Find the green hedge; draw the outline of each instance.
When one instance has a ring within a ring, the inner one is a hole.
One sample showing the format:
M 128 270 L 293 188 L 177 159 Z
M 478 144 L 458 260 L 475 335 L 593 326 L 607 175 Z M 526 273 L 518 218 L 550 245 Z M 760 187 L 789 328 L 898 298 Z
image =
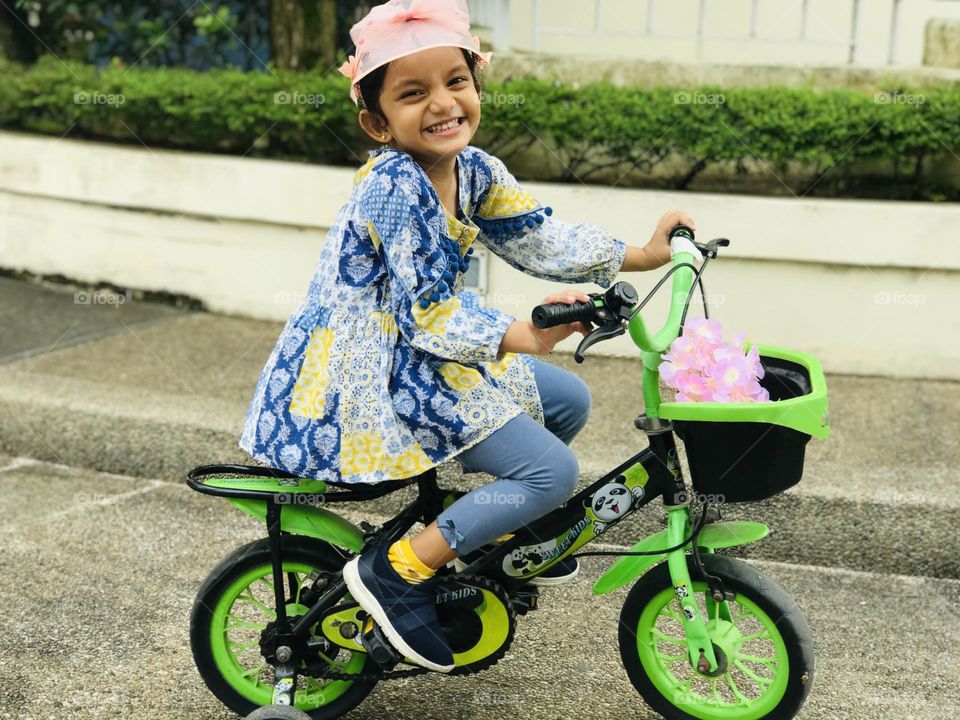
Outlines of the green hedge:
M 960 87 L 944 86 L 894 90 L 883 96 L 844 90 L 819 92 L 803 88 L 625 88 L 598 84 L 579 87 L 527 79 L 507 81 L 487 88 L 482 127 L 475 143 L 497 154 L 527 179 L 618 182 L 622 185 L 721 190 L 740 174 L 766 178 L 775 188 L 782 182 L 794 193 L 960 200 L 960 188 L 942 170 L 960 154 Z M 143 145 L 265 157 L 299 158 L 314 162 L 356 165 L 368 145 L 357 126 L 355 109 L 347 96 L 346 80 L 338 75 L 254 73 L 113 67 L 101 70 L 48 58 L 27 69 L 5 65 L 0 76 L 0 128 L 100 139 Z

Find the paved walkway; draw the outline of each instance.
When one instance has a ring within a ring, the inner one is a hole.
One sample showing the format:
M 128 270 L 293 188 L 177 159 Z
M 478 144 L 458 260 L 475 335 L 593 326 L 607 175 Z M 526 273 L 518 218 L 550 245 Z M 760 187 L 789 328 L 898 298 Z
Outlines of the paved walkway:
M 80 718 L 209 719 L 233 717 L 209 694 L 193 667 L 187 640 L 188 615 L 197 587 L 213 566 L 235 546 L 263 535 L 262 527 L 224 502 L 192 493 L 180 482 L 184 469 L 207 462 L 246 459 L 234 446 L 251 389 L 280 328 L 277 324 L 191 313 L 131 301 L 116 307 L 76 303 L 73 294 L 0 278 L 0 539 L 0 564 L 8 581 L 0 587 L 0 719 Z M 804 482 L 774 501 L 729 509 L 729 516 L 763 519 L 775 533 L 750 549 L 750 558 L 793 593 L 813 628 L 818 661 L 814 690 L 801 719 L 938 720 L 960 718 L 956 647 L 960 646 L 960 502 L 958 498 L 960 384 L 829 376 L 834 435 L 828 442 L 811 441 Z M 500 665 L 474 678 L 425 677 L 384 684 L 350 717 L 438 719 L 460 718 L 655 718 L 628 683 L 616 649 L 616 622 L 626 590 L 596 598 L 589 587 L 610 560 L 590 557 L 574 584 L 545 591 L 541 610 L 522 620 L 514 648 Z M 554 360 L 581 373 L 593 390 L 595 413 L 576 444 L 585 482 L 645 445 L 632 426 L 640 398 L 636 360 L 595 358 L 578 367 L 561 355 Z M 654 507 L 610 534 L 606 542 L 624 546 L 658 527 L 663 513 Z M 358 509 L 370 520 L 392 511 L 403 498 L 389 498 Z M 482 480 L 444 467 L 443 481 L 471 485 Z

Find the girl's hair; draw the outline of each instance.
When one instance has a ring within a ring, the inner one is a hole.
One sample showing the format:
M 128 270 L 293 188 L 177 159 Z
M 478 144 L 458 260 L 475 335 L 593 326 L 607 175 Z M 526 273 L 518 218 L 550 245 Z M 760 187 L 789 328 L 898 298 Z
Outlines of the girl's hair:
M 361 98 L 362 107 L 375 114 L 383 117 L 380 101 L 380 97 L 389 63 L 386 63 L 368 74 L 358 82 Z M 481 93 L 481 84 L 477 72 L 477 59 L 475 54 L 461 47 L 477 92 Z

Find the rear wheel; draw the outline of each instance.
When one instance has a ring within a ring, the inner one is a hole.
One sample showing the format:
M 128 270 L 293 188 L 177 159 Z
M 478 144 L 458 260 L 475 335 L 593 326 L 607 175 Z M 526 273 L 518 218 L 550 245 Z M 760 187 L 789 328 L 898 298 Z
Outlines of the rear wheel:
M 276 619 L 272 566 L 269 541 L 264 539 L 240 547 L 218 565 L 199 589 L 191 617 L 191 647 L 198 670 L 209 688 L 227 707 L 241 715 L 271 704 L 274 678 L 273 666 L 261 655 L 260 640 L 264 629 Z M 320 651 L 300 662 L 294 707 L 307 713 L 315 720 L 330 720 L 341 716 L 358 705 L 373 689 L 375 682 L 324 679 L 324 672 L 331 670 L 352 674 L 361 673 L 367 660 L 366 653 L 333 647 L 326 652 Z M 296 536 L 283 536 L 283 566 L 285 577 L 286 612 L 289 618 L 305 614 L 309 608 L 314 578 L 339 572 L 347 560 L 329 544 Z M 314 638 L 323 640 L 318 624 L 310 631 Z
M 735 593 L 735 599 L 717 604 L 707 597 L 707 584 L 690 557 L 688 565 L 701 615 L 705 617 L 720 667 L 713 676 L 702 674 L 689 662 L 681 609 L 666 563 L 661 564 L 640 578 L 630 591 L 621 613 L 619 639 L 622 660 L 632 683 L 650 706 L 668 720 L 766 720 L 794 718 L 805 700 L 811 687 L 814 663 L 812 641 L 807 623 L 795 602 L 780 586 L 748 564 L 723 556 L 707 555 L 702 558 L 706 571 L 721 578 L 726 589 Z

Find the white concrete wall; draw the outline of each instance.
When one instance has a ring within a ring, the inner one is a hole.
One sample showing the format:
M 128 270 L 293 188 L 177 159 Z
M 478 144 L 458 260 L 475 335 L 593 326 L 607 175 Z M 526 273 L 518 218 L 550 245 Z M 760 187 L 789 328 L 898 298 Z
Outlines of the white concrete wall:
M 648 23 L 648 0 L 539 0 L 539 33 L 535 30 L 534 0 L 510 0 L 508 35 L 512 49 L 547 53 L 592 55 L 684 63 L 835 66 L 848 64 L 854 13 L 854 0 L 807 0 L 806 38 L 798 40 L 802 25 L 801 0 L 758 0 L 755 37 L 750 37 L 753 0 L 707 0 L 702 39 L 698 39 L 699 0 L 655 0 L 652 29 Z M 956 0 L 901 0 L 895 17 L 895 0 L 861 0 L 854 65 L 867 67 L 894 66 L 913 67 L 922 64 L 925 26 L 933 18 L 960 19 L 960 3 Z M 475 0 L 476 4 L 492 3 L 498 0 Z M 597 2 L 601 4 L 597 28 Z
M 0 132 L 0 267 L 191 295 L 215 311 L 279 320 L 286 318 L 306 289 L 326 231 L 349 191 L 352 169 L 131 148 Z M 644 244 L 661 213 L 678 206 L 694 214 L 702 240 L 723 235 L 734 243 L 709 269 L 704 280 L 713 314 L 731 330 L 742 330 L 752 339 L 814 352 L 832 372 L 960 379 L 960 256 L 955 249 L 960 210 L 956 205 L 838 200 L 804 200 L 647 191 L 530 183 L 530 188 L 563 219 L 604 224 L 630 244 Z M 521 318 L 558 286 L 529 278 L 494 258 L 487 271 L 488 302 Z M 635 355 L 628 339 L 620 338 L 594 349 L 596 353 Z M 660 274 L 622 274 L 643 296 Z M 667 292 L 644 311 L 653 327 L 665 317 Z

